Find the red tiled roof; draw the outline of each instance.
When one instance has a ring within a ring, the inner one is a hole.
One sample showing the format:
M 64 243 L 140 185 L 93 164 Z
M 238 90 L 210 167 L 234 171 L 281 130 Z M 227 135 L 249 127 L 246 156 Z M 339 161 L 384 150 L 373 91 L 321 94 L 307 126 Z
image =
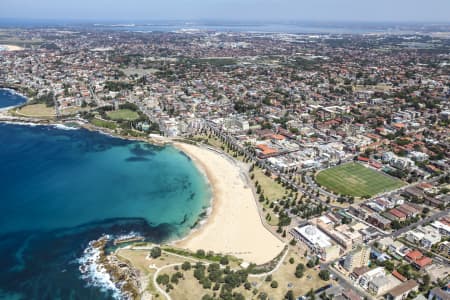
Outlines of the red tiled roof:
M 278 152 L 277 150 L 270 147 L 264 144 L 259 144 L 261 145 L 257 145 L 257 148 L 261 150 L 265 156 L 266 155 L 273 154 Z
M 415 261 L 415 264 L 419 266 L 421 268 L 425 267 L 426 266 L 431 264 L 432 263 L 432 259 L 426 256 L 423 257 Z
M 396 270 L 395 269 L 392 273 L 393 277 L 394 276 L 401 281 L 404 282 L 408 279 L 407 278 L 401 274 Z
M 423 254 L 418 250 L 413 250 L 409 252 L 406 255 L 407 258 L 413 261 L 415 261 L 423 257 Z
M 389 213 L 398 218 L 404 218 L 408 215 L 405 214 L 399 210 L 395 208 L 394 208 L 390 210 Z

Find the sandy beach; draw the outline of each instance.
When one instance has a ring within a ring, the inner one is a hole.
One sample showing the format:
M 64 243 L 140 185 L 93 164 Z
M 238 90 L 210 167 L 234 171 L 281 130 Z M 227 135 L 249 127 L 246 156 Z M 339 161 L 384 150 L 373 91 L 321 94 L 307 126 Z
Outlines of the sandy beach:
M 0 45 L 0 49 L 4 49 L 6 51 L 19 51 L 24 50 L 24 48 L 14 45 Z
M 194 251 L 198 249 L 209 250 L 220 253 L 233 255 L 246 261 L 260 264 L 270 261 L 283 250 L 284 244 L 265 228 L 261 222 L 253 192 L 242 174 L 240 168 L 230 160 L 215 151 L 192 145 L 178 143 L 174 145 L 192 158 L 199 168 L 205 172 L 213 190 L 213 205 L 211 214 L 203 225 L 185 239 L 177 243 L 177 246 L 189 249 Z

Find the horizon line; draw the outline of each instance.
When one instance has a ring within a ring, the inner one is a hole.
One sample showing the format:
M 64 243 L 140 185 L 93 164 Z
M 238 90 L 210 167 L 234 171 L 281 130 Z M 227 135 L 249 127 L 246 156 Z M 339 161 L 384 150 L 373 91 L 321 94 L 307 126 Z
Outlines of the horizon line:
M 0 24 L 6 21 L 52 22 L 131 22 L 137 23 L 144 22 L 219 22 L 242 23 L 272 23 L 283 24 L 294 23 L 317 24 L 364 24 L 383 25 L 381 24 L 390 25 L 417 25 L 421 24 L 426 25 L 450 25 L 450 20 L 445 21 L 443 20 L 430 21 L 406 20 L 343 20 L 335 19 L 323 20 L 301 19 L 262 19 L 218 18 L 211 19 L 209 18 L 187 18 L 183 19 L 177 18 L 150 18 L 146 19 L 140 18 L 135 19 L 125 18 L 77 18 L 68 17 L 66 18 L 43 18 L 5 17 L 0 17 Z

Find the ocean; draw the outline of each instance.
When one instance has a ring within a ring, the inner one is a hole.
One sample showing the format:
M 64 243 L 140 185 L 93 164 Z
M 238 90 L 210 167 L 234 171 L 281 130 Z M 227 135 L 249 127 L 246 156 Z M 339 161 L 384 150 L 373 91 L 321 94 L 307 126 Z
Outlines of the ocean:
M 0 87 L 0 109 L 13 106 L 16 106 L 26 102 L 26 98 L 21 95 L 10 89 L 1 89 Z
M 0 299 L 114 299 L 115 293 L 108 284 L 94 276 L 82 276 L 79 267 L 89 242 L 106 234 L 116 236 L 137 233 L 154 242 L 159 242 L 182 238 L 187 235 L 210 204 L 211 194 L 206 178 L 195 166 L 188 156 L 171 146 L 156 146 L 141 142 L 125 140 L 82 129 L 63 129 L 50 126 L 32 126 L 0 123 L 0 245 Z

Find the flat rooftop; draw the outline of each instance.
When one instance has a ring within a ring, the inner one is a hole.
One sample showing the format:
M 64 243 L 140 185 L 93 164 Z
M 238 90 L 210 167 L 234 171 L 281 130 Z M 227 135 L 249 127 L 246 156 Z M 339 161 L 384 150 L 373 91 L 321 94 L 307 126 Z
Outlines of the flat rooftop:
M 302 227 L 296 227 L 294 230 L 302 236 L 312 244 L 317 245 L 322 248 L 326 248 L 332 246 L 331 238 L 329 237 L 323 232 L 315 226 L 313 225 L 306 225 Z

